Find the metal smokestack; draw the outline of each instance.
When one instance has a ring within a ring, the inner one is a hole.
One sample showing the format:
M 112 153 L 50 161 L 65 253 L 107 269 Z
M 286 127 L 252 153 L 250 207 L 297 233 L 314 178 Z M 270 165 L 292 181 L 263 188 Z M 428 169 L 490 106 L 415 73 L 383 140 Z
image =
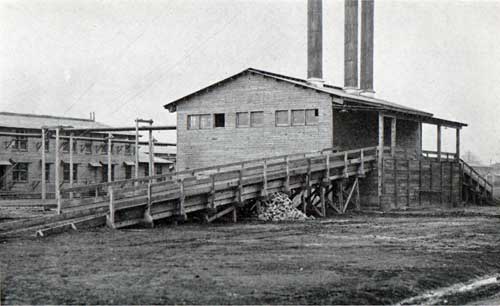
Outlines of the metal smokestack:
M 345 6 L 344 10 L 345 16 L 344 31 L 344 85 L 347 91 L 357 92 L 358 86 L 358 0 L 345 0 Z
M 370 96 L 373 96 L 374 92 L 373 87 L 373 61 L 374 45 L 373 47 L 374 39 L 374 0 L 362 0 L 361 15 L 362 15 L 361 30 L 361 63 L 360 86 L 363 94 Z
M 316 86 L 323 86 L 322 65 L 322 0 L 308 0 L 308 21 L 307 25 L 308 41 L 308 68 L 307 75 L 309 83 L 310 83 Z

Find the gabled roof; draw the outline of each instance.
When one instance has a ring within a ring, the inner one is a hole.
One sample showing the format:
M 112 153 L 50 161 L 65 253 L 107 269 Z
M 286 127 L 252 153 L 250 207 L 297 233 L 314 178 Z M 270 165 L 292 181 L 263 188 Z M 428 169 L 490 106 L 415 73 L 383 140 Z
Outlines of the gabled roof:
M 431 117 L 433 114 L 426 112 L 411 108 L 385 100 L 347 93 L 342 87 L 335 86 L 326 84 L 322 87 L 318 87 L 311 84 L 306 80 L 252 68 L 248 68 L 225 79 L 219 81 L 201 89 L 164 105 L 164 107 L 168 109 L 180 103 L 185 101 L 194 96 L 203 92 L 211 89 L 235 78 L 248 73 L 255 74 L 285 82 L 332 96 L 344 99 L 339 101 L 333 101 L 341 106 L 344 103 L 353 102 L 388 110 L 396 110 L 421 116 Z
M 0 127 L 34 129 L 41 129 L 42 126 L 71 126 L 75 128 L 106 128 L 111 126 L 92 120 L 80 118 L 63 117 L 46 115 L 26 114 L 22 113 L 0 112 Z

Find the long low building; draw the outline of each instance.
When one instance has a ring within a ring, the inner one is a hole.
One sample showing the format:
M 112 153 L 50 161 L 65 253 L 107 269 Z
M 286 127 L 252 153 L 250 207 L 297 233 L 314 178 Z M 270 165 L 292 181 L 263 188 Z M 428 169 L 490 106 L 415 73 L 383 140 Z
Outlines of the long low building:
M 42 145 L 42 127 L 52 127 L 59 126 L 86 129 L 97 128 L 110 128 L 110 126 L 96 121 L 94 118 L 87 119 L 4 112 L 0 112 L 0 197 L 40 197 L 42 189 L 42 155 L 45 155 L 45 181 L 48 198 L 53 197 L 55 186 L 55 136 L 53 131 L 47 130 Z M 59 174 L 61 186 L 69 185 L 70 181 L 70 151 L 72 151 L 73 172 L 73 184 L 87 184 L 104 182 L 108 181 L 108 133 L 98 132 L 87 132 L 74 135 L 72 150 L 70 150 L 69 134 L 63 130 L 61 134 L 61 143 L 59 149 L 61 165 Z M 111 180 L 115 180 L 133 178 L 135 174 L 135 134 L 121 132 L 113 134 L 113 140 L 111 148 Z M 173 162 L 154 156 L 155 174 L 165 173 L 172 168 Z M 147 176 L 149 172 L 149 157 L 147 153 L 139 151 L 139 176 Z M 42 147 L 45 147 L 45 154 L 42 154 Z

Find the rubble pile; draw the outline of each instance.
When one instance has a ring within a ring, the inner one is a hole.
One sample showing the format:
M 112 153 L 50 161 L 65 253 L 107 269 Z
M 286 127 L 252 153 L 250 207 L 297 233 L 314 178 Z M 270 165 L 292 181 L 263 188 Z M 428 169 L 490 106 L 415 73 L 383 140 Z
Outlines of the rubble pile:
M 314 219 L 314 217 L 308 217 L 302 212 L 296 208 L 294 206 L 291 199 L 287 195 L 283 193 L 274 193 L 265 200 L 261 202 L 260 207 L 257 212 L 257 219 L 264 221 L 280 221 L 295 220 L 302 221 L 310 219 Z

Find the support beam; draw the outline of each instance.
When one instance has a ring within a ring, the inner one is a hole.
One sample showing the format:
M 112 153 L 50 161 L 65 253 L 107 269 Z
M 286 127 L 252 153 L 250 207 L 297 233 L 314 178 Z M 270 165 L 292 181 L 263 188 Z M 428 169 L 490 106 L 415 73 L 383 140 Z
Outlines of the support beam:
M 438 160 L 441 161 L 442 145 L 442 129 L 441 125 L 437 125 L 437 148 Z
M 418 129 L 417 148 L 417 159 L 421 159 L 422 158 L 423 142 L 423 129 L 422 122 L 418 122 Z
M 74 171 L 73 154 L 74 154 L 73 149 L 73 138 L 74 134 L 72 133 L 70 134 L 69 143 L 69 172 L 70 170 L 69 176 L 69 180 L 70 188 L 73 187 L 74 178 L 74 174 L 73 169 Z M 73 193 L 71 191 L 70 193 L 70 199 L 74 198 L 73 197 Z
M 135 126 L 135 178 L 137 179 L 139 176 L 139 134 L 139 120 L 138 117 L 135 121 L 136 125 Z
M 456 130 L 456 160 L 459 161 L 460 159 L 460 130 L 458 127 Z
M 110 182 L 112 181 L 112 141 L 112 137 L 113 137 L 111 133 L 108 133 L 108 139 L 107 154 L 108 166 L 107 164 L 108 182 Z
M 59 135 L 60 137 L 60 128 L 55 129 L 56 133 L 55 146 L 54 152 L 55 156 L 55 161 L 54 165 L 55 171 L 55 198 L 57 202 L 57 213 L 61 215 L 61 204 L 62 204 L 60 192 L 60 140 Z
M 153 176 L 154 174 L 154 157 L 153 138 L 153 131 L 151 130 L 149 130 L 149 137 L 148 142 L 149 150 L 149 176 Z M 152 127 L 153 122 L 151 119 L 150 124 Z
M 46 147 L 45 139 L 46 137 L 46 129 L 42 128 L 41 139 L 42 139 L 41 148 L 41 194 L 42 200 L 45 200 L 46 198 L 46 151 L 45 153 Z
M 381 204 L 382 188 L 382 168 L 383 162 L 384 140 L 384 117 L 382 113 L 378 113 L 378 148 L 377 153 L 378 151 L 377 158 L 377 174 L 378 180 L 377 178 L 378 192 L 378 198 L 379 208 Z
M 397 134 L 396 127 L 397 120 L 394 116 L 392 119 L 391 117 L 391 155 L 394 157 L 396 153 L 396 141 L 397 137 L 396 132 Z

